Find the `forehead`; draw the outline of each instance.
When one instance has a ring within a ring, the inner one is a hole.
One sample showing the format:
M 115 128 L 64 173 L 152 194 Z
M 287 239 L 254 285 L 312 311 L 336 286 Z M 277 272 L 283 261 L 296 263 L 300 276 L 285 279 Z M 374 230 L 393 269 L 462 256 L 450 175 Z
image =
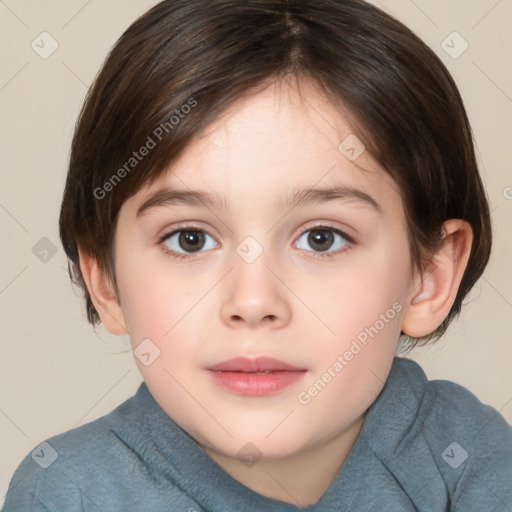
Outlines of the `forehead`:
M 214 122 L 196 136 L 177 160 L 150 185 L 143 186 L 133 198 L 132 203 L 142 204 L 162 188 L 171 188 L 183 190 L 201 190 L 215 196 L 217 206 L 243 205 L 247 202 L 265 204 L 271 196 L 276 207 L 287 207 L 297 192 L 304 189 L 341 187 L 356 190 L 388 208 L 401 204 L 397 186 L 366 150 L 364 141 L 355 134 L 349 112 L 341 105 L 334 105 L 310 82 L 302 82 L 299 87 L 286 82 L 277 86 L 271 85 L 256 94 L 250 95 L 234 103 Z

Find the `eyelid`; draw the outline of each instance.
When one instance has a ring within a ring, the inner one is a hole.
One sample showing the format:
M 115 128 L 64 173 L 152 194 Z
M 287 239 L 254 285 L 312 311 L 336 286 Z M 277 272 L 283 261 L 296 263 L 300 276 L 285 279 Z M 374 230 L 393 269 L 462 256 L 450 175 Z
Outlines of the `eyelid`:
M 336 225 L 329 221 L 314 221 L 312 225 L 306 225 L 307 227 L 302 228 L 298 235 L 294 238 L 298 239 L 301 236 L 306 232 L 314 230 L 329 229 L 340 234 L 342 236 L 351 244 L 356 244 L 357 242 L 354 237 L 347 233 L 347 230 Z
M 312 224 L 302 228 L 294 238 L 298 238 L 308 231 L 324 228 L 327 228 L 340 233 L 349 243 L 356 243 L 355 239 L 344 229 L 334 225 L 328 221 L 316 221 Z M 192 231 L 201 231 L 207 234 L 213 238 L 216 238 L 209 230 L 196 224 L 191 223 L 187 223 L 181 224 L 168 230 L 165 230 L 163 234 L 158 237 L 158 242 L 161 243 L 177 232 L 189 230 Z
M 302 228 L 297 236 L 294 237 L 294 244 L 307 232 L 315 230 L 331 230 L 344 238 L 347 242 L 347 247 L 343 249 L 335 251 L 324 252 L 306 251 L 317 259 L 334 257 L 357 244 L 357 241 L 343 229 L 334 225 L 328 221 L 314 221 L 313 224 Z M 216 240 L 215 236 L 211 234 L 209 230 L 191 222 L 187 222 L 176 226 L 171 229 L 166 231 L 157 238 L 157 246 L 163 246 L 168 239 L 175 234 L 182 231 L 199 231 L 203 232 L 215 240 L 216 245 L 220 244 Z M 201 251 L 194 253 L 177 253 L 169 249 L 165 249 L 167 254 L 180 259 L 193 258 L 203 252 Z
M 163 234 L 158 236 L 157 243 L 162 243 L 174 234 L 181 231 L 200 231 L 205 233 L 215 239 L 217 238 L 207 229 L 196 224 L 188 223 L 184 223 L 170 229 L 164 230 Z

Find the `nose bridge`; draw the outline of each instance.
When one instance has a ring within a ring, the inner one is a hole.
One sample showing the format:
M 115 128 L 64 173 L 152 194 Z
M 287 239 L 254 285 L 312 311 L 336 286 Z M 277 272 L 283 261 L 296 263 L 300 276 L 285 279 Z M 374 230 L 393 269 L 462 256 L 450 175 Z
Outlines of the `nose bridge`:
M 274 326 L 281 326 L 289 322 L 291 311 L 285 287 L 276 276 L 276 270 L 269 270 L 275 265 L 275 261 L 271 261 L 271 250 L 267 248 L 253 236 L 249 235 L 239 243 L 235 250 L 233 261 L 233 270 L 230 277 L 228 289 L 221 307 L 221 315 L 224 321 L 232 326 L 243 324 L 254 326 L 271 321 Z

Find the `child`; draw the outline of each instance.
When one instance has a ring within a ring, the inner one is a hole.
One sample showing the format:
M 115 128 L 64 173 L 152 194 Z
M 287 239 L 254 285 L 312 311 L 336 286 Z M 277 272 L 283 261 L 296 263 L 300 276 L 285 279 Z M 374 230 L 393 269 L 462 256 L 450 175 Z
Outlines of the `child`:
M 436 55 L 403 25 L 362 0 L 165 0 L 154 7 L 125 32 L 110 53 L 87 98 L 75 130 L 59 229 L 74 280 L 84 289 L 89 321 L 118 335 L 129 334 L 136 362 L 144 380 L 136 394 L 104 417 L 45 440 L 21 462 L 10 483 L 4 511 L 294 511 L 512 511 L 512 429 L 496 410 L 479 402 L 467 389 L 447 381 L 429 381 L 416 362 L 396 356 L 397 350 L 436 341 L 460 311 L 462 301 L 485 269 L 491 249 L 491 226 L 487 200 L 477 168 L 469 123 L 455 83 Z

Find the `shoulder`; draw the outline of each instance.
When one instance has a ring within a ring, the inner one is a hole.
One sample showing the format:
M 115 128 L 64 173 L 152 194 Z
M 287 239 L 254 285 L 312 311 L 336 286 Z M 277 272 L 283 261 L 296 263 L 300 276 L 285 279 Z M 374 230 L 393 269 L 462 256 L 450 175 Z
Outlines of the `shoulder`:
M 445 478 L 453 487 L 453 501 L 462 509 L 474 507 L 475 503 L 481 503 L 491 510 L 500 510 L 503 505 L 512 503 L 512 427 L 495 408 L 482 403 L 475 395 L 461 385 L 445 380 L 429 381 L 428 386 L 434 397 L 433 406 L 425 421 L 426 430 L 425 435 L 431 444 L 435 458 Z
M 481 402 L 473 393 L 463 386 L 452 381 L 446 380 L 428 380 L 423 370 L 417 362 L 404 358 L 395 358 L 390 376 L 390 392 L 402 397 L 411 406 L 413 402 L 417 405 L 416 419 L 421 419 L 423 423 L 433 426 L 438 425 L 445 431 L 461 435 L 466 438 L 473 438 L 482 433 L 482 429 L 495 428 L 502 431 L 505 436 L 510 435 L 511 427 L 496 409 Z
M 468 389 L 454 382 L 446 380 L 433 380 L 426 383 L 425 395 L 432 397 L 431 405 L 424 417 L 424 423 L 431 431 L 433 436 L 445 441 L 451 440 L 455 443 L 466 443 L 468 457 L 473 454 L 474 463 L 483 461 L 476 458 L 484 448 L 487 455 L 491 454 L 509 456 L 509 462 L 512 462 L 512 428 L 496 408 L 483 403 Z M 502 445 L 498 450 L 497 443 Z
M 512 426 L 508 424 L 498 410 L 481 402 L 473 393 L 459 384 L 446 380 L 427 380 L 422 369 L 415 362 L 402 358 L 399 363 L 404 380 L 414 380 L 416 388 L 418 434 L 426 441 L 433 460 L 447 485 L 452 501 L 463 509 L 473 510 L 477 503 L 488 510 L 500 509 L 500 503 L 512 503 Z
M 136 419 L 131 397 L 111 412 L 91 422 L 48 438 L 34 447 L 22 460 L 11 479 L 4 507 L 4 512 L 20 510 L 57 510 L 76 511 L 102 509 L 101 502 L 104 495 L 114 492 L 123 493 L 123 481 L 127 489 L 136 472 L 140 470 L 140 457 L 131 447 L 130 430 L 124 427 Z

